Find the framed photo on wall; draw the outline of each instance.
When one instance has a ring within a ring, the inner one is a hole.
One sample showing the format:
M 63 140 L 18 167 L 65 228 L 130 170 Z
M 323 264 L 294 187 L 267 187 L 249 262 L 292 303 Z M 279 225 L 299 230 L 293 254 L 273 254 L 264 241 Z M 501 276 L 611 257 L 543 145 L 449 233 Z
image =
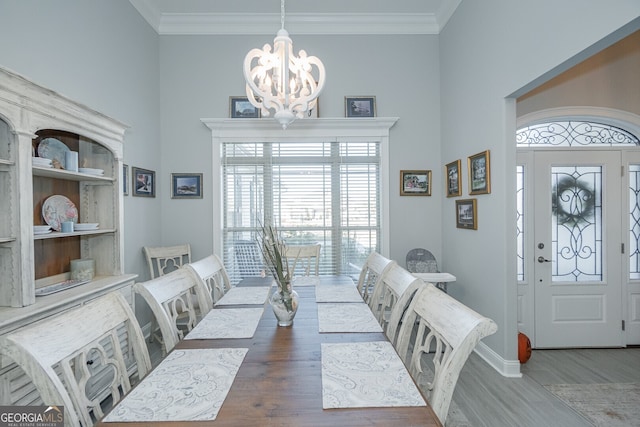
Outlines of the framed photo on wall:
M 491 190 L 490 167 L 490 154 L 489 149 L 480 153 L 468 157 L 469 189 L 469 195 L 484 194 L 489 194 Z
M 261 118 L 261 110 L 256 107 L 249 101 L 247 97 L 230 97 L 230 118 Z
M 122 177 L 123 193 L 125 196 L 129 195 L 129 169 L 127 164 L 123 164 L 123 173 Z
M 446 195 L 448 197 L 452 197 L 461 196 L 461 181 L 460 176 L 461 160 L 459 159 L 446 165 L 445 168 Z
M 457 228 L 477 230 L 477 206 L 476 199 L 466 199 L 464 200 L 456 200 L 456 224 Z
M 133 187 L 133 196 L 146 197 L 155 197 L 155 171 L 153 171 L 136 167 L 132 167 Z
M 345 97 L 345 117 L 376 117 L 376 101 L 375 96 L 370 96 L 366 97 L 360 96 L 355 96 L 353 97 Z
M 431 196 L 431 170 L 400 170 L 400 196 Z
M 202 173 L 171 173 L 171 198 L 176 199 L 200 199 L 203 197 L 202 188 Z

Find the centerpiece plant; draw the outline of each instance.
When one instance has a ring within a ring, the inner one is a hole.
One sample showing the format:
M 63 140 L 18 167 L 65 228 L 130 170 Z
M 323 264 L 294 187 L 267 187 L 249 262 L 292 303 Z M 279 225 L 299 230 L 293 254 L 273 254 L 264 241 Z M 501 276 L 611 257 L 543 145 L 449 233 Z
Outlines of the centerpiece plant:
M 267 269 L 271 274 L 275 280 L 277 285 L 277 293 L 279 297 L 275 293 L 271 300 L 277 318 L 278 312 L 273 300 L 280 300 L 286 310 L 288 316 L 292 317 L 297 310 L 298 299 L 297 298 L 297 293 L 293 291 L 291 281 L 292 275 L 286 255 L 286 247 L 277 230 L 273 225 L 267 224 L 262 225 L 258 233 L 258 242 Z M 280 322 L 278 323 L 282 326 L 286 326 Z

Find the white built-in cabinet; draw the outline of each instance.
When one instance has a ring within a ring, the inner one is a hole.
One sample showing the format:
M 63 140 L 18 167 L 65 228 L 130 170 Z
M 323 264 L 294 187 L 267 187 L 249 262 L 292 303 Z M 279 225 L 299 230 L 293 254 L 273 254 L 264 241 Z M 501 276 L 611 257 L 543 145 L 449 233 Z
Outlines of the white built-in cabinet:
M 124 274 L 122 233 L 123 225 L 123 197 L 122 176 L 123 139 L 126 126 L 119 122 L 0 67 L 0 335 L 36 321 L 45 321 L 49 316 L 82 304 L 112 291 L 121 292 L 133 307 L 134 302 L 133 285 L 136 275 Z M 42 214 L 42 203 L 51 195 L 64 195 L 76 205 L 80 223 L 100 223 L 96 230 L 67 233 L 57 232 L 35 235 L 32 226 L 45 224 Z M 80 166 L 105 170 L 103 175 L 92 175 L 59 169 L 32 166 L 32 158 L 43 138 L 56 138 L 78 153 Z M 24 374 L 13 364 L 0 356 L 0 404 L 30 404 L 39 400 Z M 35 289 L 70 278 L 70 260 L 84 258 L 95 259 L 95 277 L 90 283 L 46 296 L 36 296 Z

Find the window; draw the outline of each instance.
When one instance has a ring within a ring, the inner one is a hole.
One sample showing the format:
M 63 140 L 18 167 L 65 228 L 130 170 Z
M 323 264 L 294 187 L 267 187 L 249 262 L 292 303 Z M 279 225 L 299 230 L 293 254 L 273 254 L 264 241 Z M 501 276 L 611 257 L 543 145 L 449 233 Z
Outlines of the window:
M 201 119 L 212 130 L 214 185 L 212 191 L 215 208 L 213 212 L 214 252 L 222 258 L 232 281 L 236 283 L 245 277 L 259 275 L 263 271 L 261 254 L 255 239 L 261 221 L 270 221 L 277 227 L 287 242 L 293 244 L 321 242 L 320 274 L 345 274 L 356 278 L 367 256 L 373 249 L 384 255 L 388 253 L 389 175 L 388 171 L 389 131 L 398 118 L 377 117 L 365 120 L 334 118 L 299 120 L 284 132 L 270 120 Z

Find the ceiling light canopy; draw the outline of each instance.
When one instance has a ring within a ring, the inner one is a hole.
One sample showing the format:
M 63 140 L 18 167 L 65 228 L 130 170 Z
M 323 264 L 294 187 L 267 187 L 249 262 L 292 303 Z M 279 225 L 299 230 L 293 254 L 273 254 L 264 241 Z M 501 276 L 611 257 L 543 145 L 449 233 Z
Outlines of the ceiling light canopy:
M 281 125 L 283 130 L 297 118 L 303 118 L 305 114 L 316 106 L 318 97 L 324 86 L 325 78 L 325 70 L 321 61 L 316 56 L 308 56 L 304 50 L 300 50 L 297 57 L 293 53 L 292 41 L 284 27 L 285 8 L 284 0 L 281 0 L 281 28 L 275 37 L 273 51 L 271 45 L 265 44 L 262 49 L 253 49 L 245 56 L 243 71 L 246 82 L 246 91 L 248 99 L 256 108 L 260 108 L 263 117 L 273 116 Z

